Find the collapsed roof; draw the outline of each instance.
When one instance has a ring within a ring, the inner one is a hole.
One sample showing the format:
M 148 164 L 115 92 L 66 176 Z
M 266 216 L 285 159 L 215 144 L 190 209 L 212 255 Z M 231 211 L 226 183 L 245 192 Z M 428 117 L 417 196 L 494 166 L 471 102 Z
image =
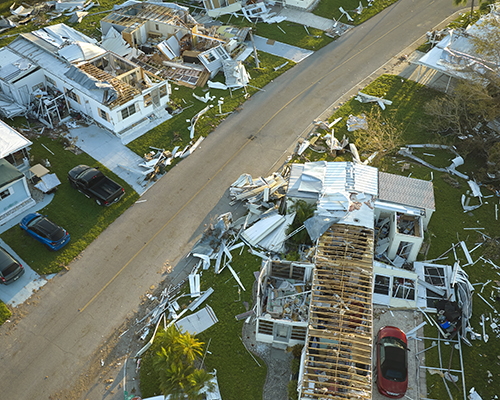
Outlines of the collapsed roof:
M 112 108 L 125 103 L 141 94 L 142 90 L 148 87 L 148 80 L 145 79 L 140 67 L 129 60 L 107 51 L 97 45 L 97 41 L 63 24 L 57 24 L 28 33 L 23 33 L 6 47 L 0 49 L 0 79 L 12 83 L 26 75 L 42 69 L 51 73 L 66 81 L 71 88 L 77 88 L 95 100 Z M 158 80 L 158 77 L 150 77 L 150 80 Z

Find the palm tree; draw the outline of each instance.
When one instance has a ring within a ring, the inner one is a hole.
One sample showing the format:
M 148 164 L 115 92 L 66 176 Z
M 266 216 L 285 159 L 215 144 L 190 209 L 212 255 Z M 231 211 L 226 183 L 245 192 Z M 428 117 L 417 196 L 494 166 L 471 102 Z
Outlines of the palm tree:
M 177 340 L 176 346 L 180 352 L 186 359 L 187 363 L 193 363 L 197 356 L 202 355 L 202 347 L 203 343 L 198 340 L 192 335 L 188 332 L 184 333 L 185 334 L 180 334 Z
M 211 375 L 202 370 L 195 369 L 194 364 L 196 357 L 202 354 L 202 342 L 198 340 L 188 332 L 184 333 L 179 332 L 173 324 L 164 332 L 159 333 L 157 337 L 161 342 L 160 351 L 157 352 L 153 359 L 153 365 L 155 370 L 158 375 L 160 389 L 164 395 L 171 395 L 171 400 L 184 400 L 186 395 L 191 399 L 198 399 L 200 390 L 205 386 L 210 384 Z
M 186 392 L 189 400 L 197 400 L 201 399 L 204 393 L 209 392 L 213 392 L 215 389 L 215 384 L 216 383 L 212 382 L 213 376 L 205 370 L 201 369 L 196 369 L 188 378 L 189 384 L 190 384 L 189 388 Z
M 153 360 L 153 364 L 158 375 L 160 389 L 164 395 L 171 395 L 171 400 L 183 400 L 186 392 L 190 387 L 189 376 L 195 371 L 194 367 L 190 364 L 183 363 L 181 360 L 176 359 L 176 353 L 168 352 L 163 346 Z

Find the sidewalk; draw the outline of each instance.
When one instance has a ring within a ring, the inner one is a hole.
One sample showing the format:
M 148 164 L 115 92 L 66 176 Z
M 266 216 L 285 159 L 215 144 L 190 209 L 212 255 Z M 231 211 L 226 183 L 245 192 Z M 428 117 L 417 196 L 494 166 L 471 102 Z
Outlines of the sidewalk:
M 284 8 L 280 8 L 272 10 L 278 13 L 278 15 L 286 17 L 288 21 L 303 25 L 325 31 L 332 29 L 334 24 L 333 20 L 318 16 L 310 12 L 305 11 L 296 9 Z

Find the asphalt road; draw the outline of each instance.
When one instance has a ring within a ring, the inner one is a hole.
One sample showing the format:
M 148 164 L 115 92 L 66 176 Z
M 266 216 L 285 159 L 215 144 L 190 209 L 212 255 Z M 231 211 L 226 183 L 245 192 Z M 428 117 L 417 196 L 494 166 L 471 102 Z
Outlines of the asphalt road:
M 269 85 L 245 104 L 241 112 L 231 116 L 203 142 L 198 150 L 165 176 L 142 197 L 143 202 L 135 204 L 114 223 L 70 265 L 70 270 L 51 280 L 25 309 L 27 314 L 14 326 L 7 323 L 0 328 L 0 366 L 1 398 L 7 400 L 46 399 L 64 389 L 69 393 L 99 358 L 96 353 L 110 336 L 138 306 L 141 295 L 161 280 L 165 263 L 175 266 L 190 249 L 211 217 L 229 210 L 227 188 L 241 173 L 249 173 L 255 177 L 268 174 L 281 164 L 296 144 L 298 136 L 306 132 L 312 120 L 338 99 L 455 11 L 451 0 L 402 0 L 396 4 L 313 55 Z

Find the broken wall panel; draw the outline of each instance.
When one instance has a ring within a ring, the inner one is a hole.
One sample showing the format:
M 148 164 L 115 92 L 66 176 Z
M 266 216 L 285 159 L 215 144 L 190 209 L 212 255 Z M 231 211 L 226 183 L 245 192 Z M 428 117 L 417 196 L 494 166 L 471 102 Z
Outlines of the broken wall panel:
M 263 263 L 258 279 L 256 337 L 259 342 L 272 343 L 276 346 L 292 346 L 296 344 L 303 344 L 306 338 L 308 319 L 309 321 L 310 285 L 314 264 L 266 259 Z

